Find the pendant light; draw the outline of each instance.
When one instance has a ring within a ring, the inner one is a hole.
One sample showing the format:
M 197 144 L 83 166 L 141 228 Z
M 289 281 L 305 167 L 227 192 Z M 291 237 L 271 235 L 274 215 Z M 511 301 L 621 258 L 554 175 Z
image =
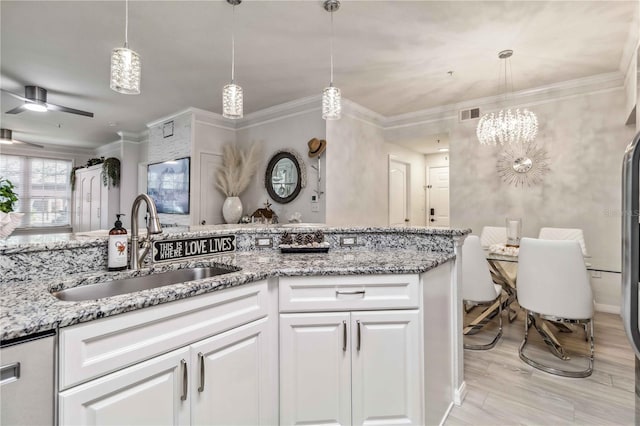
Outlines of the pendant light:
M 341 118 L 341 90 L 333 85 L 333 40 L 334 36 L 333 31 L 333 12 L 338 10 L 340 6 L 340 0 L 324 0 L 324 9 L 330 13 L 331 19 L 330 53 L 330 85 L 324 88 L 322 95 L 322 117 L 326 120 L 336 120 Z
M 481 144 L 486 145 L 523 144 L 527 144 L 533 142 L 537 136 L 538 126 L 537 116 L 526 108 L 521 110 L 502 109 L 498 112 L 485 114 L 480 120 L 477 127 L 477 136 Z M 505 50 L 498 53 L 498 58 L 504 62 L 504 73 L 505 95 L 508 95 L 509 87 L 507 76 L 507 66 L 509 66 L 509 74 L 511 70 L 509 59 L 513 54 L 513 50 Z M 513 80 L 511 76 L 511 87 L 513 84 Z
M 140 94 L 141 64 L 140 56 L 134 51 L 128 48 L 128 0 L 125 0 L 125 40 L 124 47 L 113 49 L 111 56 L 110 88 L 115 91 L 124 94 L 136 95 Z
M 223 117 L 233 119 L 239 119 L 243 117 L 243 91 L 241 86 L 235 84 L 235 31 L 234 27 L 235 15 L 235 6 L 240 4 L 242 0 L 227 0 L 227 2 L 233 6 L 232 19 L 232 47 L 231 51 L 232 55 L 231 76 L 231 83 L 224 86 L 223 91 Z

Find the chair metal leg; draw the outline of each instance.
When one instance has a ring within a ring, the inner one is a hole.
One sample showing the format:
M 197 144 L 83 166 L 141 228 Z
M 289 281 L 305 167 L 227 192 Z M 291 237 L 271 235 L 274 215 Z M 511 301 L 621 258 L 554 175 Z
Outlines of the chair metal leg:
M 589 329 L 589 335 L 588 339 L 590 343 L 590 351 L 588 357 L 588 365 L 587 369 L 579 371 L 573 371 L 560 369 L 543 364 L 530 358 L 524 354 L 524 349 L 528 341 L 528 332 L 531 326 L 536 324 L 536 314 L 525 309 L 525 331 L 523 340 L 519 348 L 519 357 L 526 363 L 542 371 L 559 376 L 574 378 L 583 378 L 592 375 L 594 360 L 594 332 L 593 319 L 583 320 L 578 321 L 572 320 L 565 320 L 573 323 L 577 322 L 583 324 L 586 332 L 587 328 Z M 553 319 L 561 321 L 563 319 Z M 560 358 L 565 360 L 570 358 Z
M 497 343 L 503 333 L 502 312 L 502 303 L 500 303 L 501 294 L 496 300 L 498 301 L 498 309 L 497 314 L 499 321 L 499 329 L 492 341 L 486 344 L 464 344 L 464 349 L 477 350 L 486 350 L 491 349 L 496 346 Z M 486 315 L 481 321 L 473 325 L 470 331 L 464 334 L 474 334 L 490 321 L 491 317 L 492 316 Z M 487 309 L 493 309 L 491 307 Z

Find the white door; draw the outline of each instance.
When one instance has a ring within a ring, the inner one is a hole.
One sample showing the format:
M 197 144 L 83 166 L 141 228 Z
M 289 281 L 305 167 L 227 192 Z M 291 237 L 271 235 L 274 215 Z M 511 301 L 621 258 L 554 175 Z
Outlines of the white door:
M 409 165 L 393 160 L 389 160 L 389 225 L 401 225 L 408 224 L 409 220 L 408 214 L 409 210 L 408 205 L 408 191 L 410 187 L 409 182 Z
M 429 167 L 429 179 L 427 188 L 428 192 L 428 226 L 437 227 L 450 227 L 449 208 L 449 166 L 443 166 L 441 167 Z
M 172 425 L 190 425 L 190 394 L 185 392 L 185 370 L 188 366 L 189 349 L 185 347 L 75 387 L 59 394 L 59 411 L 60 425 L 147 425 L 151 426 Z M 185 400 L 180 399 L 184 394 Z
M 280 314 L 280 424 L 289 425 L 307 425 L 318 424 L 347 425 L 351 424 L 351 398 L 349 332 L 349 313 L 335 313 Z
M 351 312 L 352 344 L 352 413 L 354 425 L 368 425 L 391 424 L 416 425 L 423 424 L 421 409 L 421 386 L 419 311 L 393 311 Z
M 277 384 L 271 379 L 269 359 L 277 350 L 276 342 L 270 342 L 268 338 L 267 317 L 205 340 L 191 346 L 192 417 L 192 425 L 267 425 L 277 423 L 277 407 L 273 407 L 271 395 L 278 391 Z M 274 345 L 270 354 L 271 343 Z
M 222 164 L 222 156 L 216 154 L 200 153 L 200 207 L 198 224 L 220 224 L 225 223 L 222 214 L 222 206 L 226 197 L 215 187 L 215 176 L 219 166 Z

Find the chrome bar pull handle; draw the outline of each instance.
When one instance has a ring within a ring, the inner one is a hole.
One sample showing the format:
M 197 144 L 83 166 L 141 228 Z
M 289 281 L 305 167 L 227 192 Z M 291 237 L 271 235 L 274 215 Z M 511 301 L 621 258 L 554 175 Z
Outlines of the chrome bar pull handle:
M 347 326 L 346 321 L 343 321 L 343 351 L 346 352 L 347 348 Z
M 360 321 L 357 321 L 357 350 L 360 351 L 361 347 L 361 325 Z
M 183 358 L 180 362 L 183 374 L 182 383 L 182 390 L 181 401 L 185 401 L 187 399 L 188 389 L 188 378 L 187 363 Z
M 336 295 L 359 295 L 357 294 L 365 295 L 365 290 L 349 291 L 344 291 L 336 290 Z
M 200 369 L 200 381 L 198 389 L 198 392 L 202 392 L 204 391 L 205 381 L 205 369 L 204 360 L 204 356 L 201 352 L 199 353 L 198 354 L 198 358 Z

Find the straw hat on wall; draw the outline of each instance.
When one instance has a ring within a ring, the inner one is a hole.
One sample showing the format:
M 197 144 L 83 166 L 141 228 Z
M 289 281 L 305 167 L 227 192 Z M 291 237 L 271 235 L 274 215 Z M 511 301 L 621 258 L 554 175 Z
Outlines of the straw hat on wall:
M 319 156 L 325 151 L 327 142 L 325 141 L 327 140 L 318 140 L 317 138 L 313 138 L 308 142 L 308 146 L 309 150 L 308 154 L 311 158 Z

